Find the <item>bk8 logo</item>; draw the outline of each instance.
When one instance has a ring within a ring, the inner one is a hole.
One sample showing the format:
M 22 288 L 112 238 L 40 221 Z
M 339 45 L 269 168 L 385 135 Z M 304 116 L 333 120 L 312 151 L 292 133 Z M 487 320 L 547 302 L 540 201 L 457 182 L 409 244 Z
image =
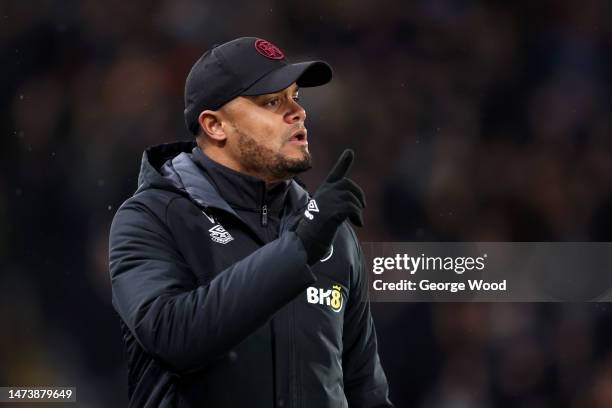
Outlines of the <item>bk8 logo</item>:
M 308 287 L 306 292 L 307 298 L 308 303 L 315 304 L 325 305 L 330 307 L 332 311 L 338 313 L 342 309 L 343 301 L 341 289 L 340 285 L 334 284 L 331 289 L 325 289 L 313 287 Z

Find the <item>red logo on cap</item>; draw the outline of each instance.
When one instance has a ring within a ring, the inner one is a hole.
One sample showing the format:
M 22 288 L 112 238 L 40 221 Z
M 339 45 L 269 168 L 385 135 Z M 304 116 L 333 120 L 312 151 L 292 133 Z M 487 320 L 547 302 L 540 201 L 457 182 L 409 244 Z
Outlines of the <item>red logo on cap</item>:
M 261 39 L 257 39 L 254 45 L 257 52 L 266 57 L 272 59 L 284 59 L 284 54 L 278 47 L 271 43 L 265 40 Z

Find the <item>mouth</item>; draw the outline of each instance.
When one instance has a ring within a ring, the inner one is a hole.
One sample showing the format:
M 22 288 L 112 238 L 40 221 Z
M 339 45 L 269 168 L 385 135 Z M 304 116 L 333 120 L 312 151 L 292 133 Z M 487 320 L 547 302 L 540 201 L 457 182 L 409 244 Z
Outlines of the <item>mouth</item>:
M 293 133 L 289 140 L 289 142 L 297 144 L 306 145 L 308 144 L 307 139 L 307 133 L 306 129 L 299 129 Z

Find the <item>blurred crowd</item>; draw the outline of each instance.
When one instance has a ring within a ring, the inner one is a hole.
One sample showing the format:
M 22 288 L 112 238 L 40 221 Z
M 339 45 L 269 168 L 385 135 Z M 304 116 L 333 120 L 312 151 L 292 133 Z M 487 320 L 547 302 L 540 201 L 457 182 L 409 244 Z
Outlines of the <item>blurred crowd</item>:
M 292 60 L 324 59 L 334 67 L 335 77 L 329 86 L 301 91 L 315 167 L 302 178 L 313 192 L 343 148 L 352 147 L 357 153 L 352 176 L 367 192 L 366 226 L 357 232 L 361 241 L 612 241 L 612 74 L 612 3 L 604 0 L 485 2 L 462 0 L 311 2 L 278 1 L 118 0 L 98 1 L 1 1 L 0 152 L 0 385 L 76 385 L 81 407 L 126 406 L 127 378 L 118 320 L 111 306 L 107 259 L 108 228 L 116 208 L 135 190 L 142 151 L 149 145 L 190 138 L 183 123 L 183 84 L 191 64 L 210 46 L 241 36 L 259 36 L 279 45 Z M 398 407 L 612 407 L 612 310 L 605 304 L 394 304 L 373 304 L 382 360 L 389 378 L 392 398 Z

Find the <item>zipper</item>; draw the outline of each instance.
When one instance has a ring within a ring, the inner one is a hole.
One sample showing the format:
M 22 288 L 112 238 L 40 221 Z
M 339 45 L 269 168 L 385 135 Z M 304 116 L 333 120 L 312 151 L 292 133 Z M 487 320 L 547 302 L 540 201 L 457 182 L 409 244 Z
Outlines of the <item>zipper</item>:
M 267 226 L 267 212 L 268 214 L 267 206 L 265 203 L 261 208 L 261 225 L 263 226 Z
M 266 186 L 264 185 L 262 190 L 261 199 L 261 226 L 265 227 L 266 225 L 267 227 L 268 219 L 268 210 L 266 202 L 267 198 L 267 193 Z

